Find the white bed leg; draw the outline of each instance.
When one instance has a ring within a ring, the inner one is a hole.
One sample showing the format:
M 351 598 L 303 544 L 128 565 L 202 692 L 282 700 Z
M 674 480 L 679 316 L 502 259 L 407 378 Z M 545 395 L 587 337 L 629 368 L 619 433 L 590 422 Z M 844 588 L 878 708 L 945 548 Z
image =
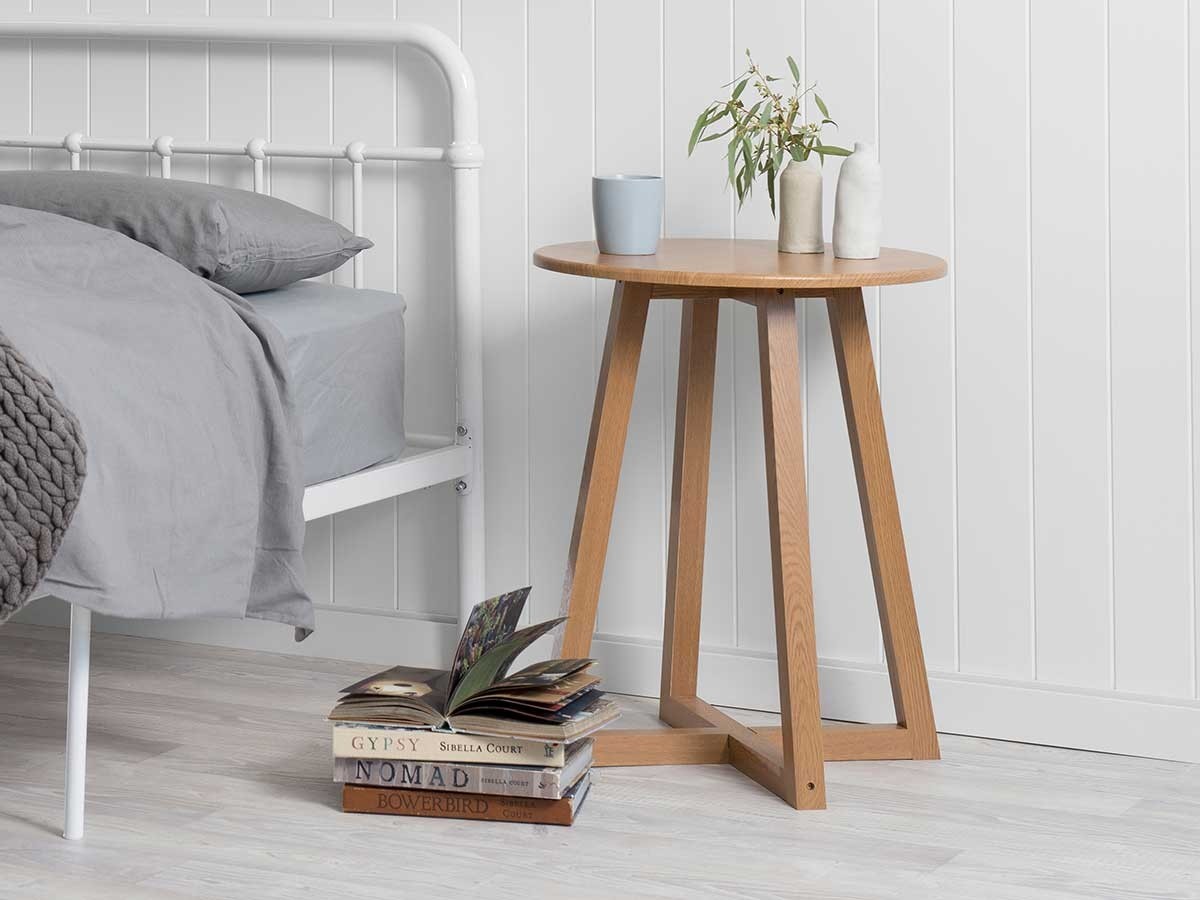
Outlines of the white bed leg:
M 459 442 L 472 446 L 473 470 L 460 485 L 459 510 L 459 631 L 464 628 L 474 605 L 485 599 L 485 581 L 483 415 L 483 360 L 480 219 L 480 169 L 482 154 L 472 135 L 458 136 L 451 148 L 455 212 L 455 268 L 458 408 L 459 412 Z
M 484 573 L 484 511 L 482 491 L 478 490 L 459 498 L 459 576 L 460 590 L 458 627 L 460 632 L 465 628 L 472 607 L 485 598 Z M 477 459 L 476 466 L 480 466 L 481 461 Z
M 90 663 L 91 611 L 74 604 L 71 609 L 70 627 L 66 754 L 65 815 L 64 838 L 78 841 L 83 836 L 84 822 L 86 759 Z

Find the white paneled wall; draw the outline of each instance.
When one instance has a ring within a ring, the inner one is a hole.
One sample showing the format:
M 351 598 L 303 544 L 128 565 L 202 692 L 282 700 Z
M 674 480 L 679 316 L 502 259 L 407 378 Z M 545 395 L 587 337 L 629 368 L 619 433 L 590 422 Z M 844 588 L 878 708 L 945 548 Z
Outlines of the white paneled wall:
M 479 76 L 483 122 L 489 589 L 534 584 L 533 616 L 556 612 L 611 287 L 531 269 L 528 255 L 540 244 L 591 236 L 589 176 L 632 171 L 665 175 L 668 235 L 771 237 L 774 225 L 763 195 L 737 211 L 714 144 L 686 157 L 691 120 L 741 66 L 745 47 L 779 73 L 789 52 L 831 105 L 843 142 L 878 140 L 886 184 L 886 241 L 947 256 L 951 275 L 940 282 L 870 291 L 867 300 L 938 721 L 947 730 L 1200 760 L 1196 595 L 1196 318 L 1193 314 L 1194 121 L 1200 127 L 1200 13 L 1181 0 L 1036 0 L 990 3 L 913 0 L 69 0 L 31 0 L 35 14 L 392 16 L 431 23 L 460 41 Z M 0 47 L 4 131 L 161 133 L 243 140 L 263 132 L 299 140 L 440 141 L 447 131 L 442 89 L 426 61 L 389 52 L 271 46 L 136 45 L 75 46 L 10 42 Z M 751 311 L 730 305 L 721 312 L 705 586 L 703 690 L 713 700 L 767 708 L 776 702 L 755 328 Z M 319 633 L 300 650 L 384 660 L 417 654 L 435 660 L 452 637 L 455 590 L 453 498 L 438 490 L 312 523 L 308 551 L 314 595 L 325 604 Z M 813 552 L 826 710 L 846 718 L 885 718 L 889 699 L 824 305 L 816 301 L 801 316 Z M 601 605 L 597 648 L 615 688 L 652 693 L 657 687 L 679 308 L 663 302 L 650 317 Z M 447 181 L 442 172 L 402 165 L 368 171 L 368 283 L 410 296 L 408 398 L 412 430 L 444 431 L 450 422 Z M 273 191 L 323 212 L 346 214 L 347 174 L 337 164 L 273 162 Z M 277 628 L 213 623 L 138 627 L 144 632 L 288 649 Z M 246 164 L 192 162 L 187 176 L 248 185 Z M 836 162 L 828 166 L 826 228 L 831 222 Z M 0 13 L 25 14 L 27 0 L 0 0 Z M 114 164 L 138 172 L 145 163 L 130 156 Z

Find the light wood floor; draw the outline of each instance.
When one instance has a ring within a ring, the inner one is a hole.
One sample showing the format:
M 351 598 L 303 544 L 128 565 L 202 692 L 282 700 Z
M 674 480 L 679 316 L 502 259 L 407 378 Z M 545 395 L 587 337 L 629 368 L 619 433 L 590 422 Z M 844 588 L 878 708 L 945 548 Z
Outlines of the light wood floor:
M 798 813 L 727 766 L 600 770 L 592 795 L 573 828 L 343 815 L 330 774 L 329 737 L 323 716 L 339 688 L 372 667 L 99 634 L 94 647 L 87 837 L 76 845 L 60 840 L 66 646 L 62 630 L 10 625 L 0 630 L 0 897 L 111 898 L 130 900 L 182 898 L 531 898 L 736 897 L 887 898 L 1023 900 L 1200 897 L 1200 766 L 945 736 L 942 762 L 833 763 L 828 767 L 828 811 Z M 629 720 L 646 721 L 653 707 L 647 701 L 629 700 Z

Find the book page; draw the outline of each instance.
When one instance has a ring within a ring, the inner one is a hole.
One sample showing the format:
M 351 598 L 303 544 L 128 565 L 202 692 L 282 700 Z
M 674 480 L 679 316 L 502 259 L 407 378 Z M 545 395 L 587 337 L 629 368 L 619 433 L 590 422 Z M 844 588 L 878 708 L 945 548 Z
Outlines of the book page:
M 449 674 L 448 695 L 453 695 L 465 672 L 491 649 L 514 633 L 532 587 L 526 587 L 484 601 L 473 607 L 456 650 Z
M 451 714 L 456 707 L 467 699 L 505 676 L 513 661 L 538 638 L 567 620 L 563 617 L 528 627 L 511 635 L 491 648 L 471 665 L 452 688 L 447 714 Z
M 395 666 L 359 681 L 342 690 L 343 698 L 338 707 L 357 707 L 364 711 L 368 708 L 376 710 L 390 706 L 398 708 L 406 707 L 423 711 L 423 719 L 438 723 L 444 714 L 448 697 L 449 673 L 445 670 L 432 669 L 404 666 Z

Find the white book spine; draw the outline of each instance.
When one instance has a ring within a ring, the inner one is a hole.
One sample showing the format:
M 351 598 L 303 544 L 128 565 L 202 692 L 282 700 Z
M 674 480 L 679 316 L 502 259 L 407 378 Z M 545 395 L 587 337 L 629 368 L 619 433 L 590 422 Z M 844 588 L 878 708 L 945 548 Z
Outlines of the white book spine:
M 333 756 L 343 758 L 445 762 L 466 762 L 489 765 L 563 766 L 565 756 L 563 744 L 508 738 L 486 737 L 464 734 L 336 722 L 333 726 Z

